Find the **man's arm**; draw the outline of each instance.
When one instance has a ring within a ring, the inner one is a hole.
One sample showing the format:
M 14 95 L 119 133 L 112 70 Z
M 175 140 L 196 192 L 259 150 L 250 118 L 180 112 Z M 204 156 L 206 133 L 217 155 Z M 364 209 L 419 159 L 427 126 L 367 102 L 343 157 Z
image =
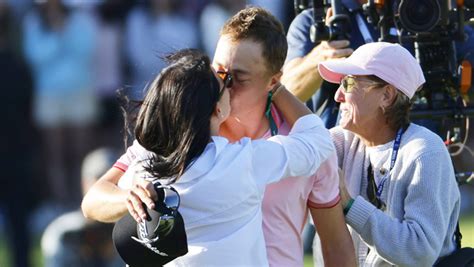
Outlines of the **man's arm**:
M 320 237 L 323 257 L 324 259 L 324 266 L 356 266 L 356 262 L 355 251 L 351 237 L 346 225 L 341 205 L 340 202 L 331 208 L 310 208 L 310 210 L 315 226 Z
M 86 218 L 92 219 L 103 222 L 115 222 L 127 213 L 126 201 L 127 197 L 127 191 L 122 189 L 117 186 L 119 180 L 125 172 L 113 167 L 97 181 L 84 196 L 81 206 L 83 213 Z
M 350 47 L 348 49 L 349 41 L 345 40 L 338 40 L 340 41 L 322 42 L 318 45 L 309 53 L 303 57 L 298 57 L 291 60 L 285 64 L 281 81 L 288 89 L 302 101 L 306 101 L 310 99 L 313 94 L 319 89 L 323 81 L 318 71 L 317 67 L 319 63 L 330 59 L 345 57 L 349 56 L 353 51 Z

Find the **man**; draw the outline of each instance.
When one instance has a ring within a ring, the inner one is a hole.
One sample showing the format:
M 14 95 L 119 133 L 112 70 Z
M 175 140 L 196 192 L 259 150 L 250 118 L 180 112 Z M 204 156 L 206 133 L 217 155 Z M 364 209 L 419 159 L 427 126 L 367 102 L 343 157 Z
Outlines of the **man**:
M 289 128 L 279 115 L 277 110 L 270 105 L 271 97 L 270 91 L 279 81 L 287 49 L 287 44 L 282 25 L 276 18 L 263 9 L 252 7 L 242 10 L 231 18 L 223 27 L 214 58 L 213 65 L 216 71 L 230 72 L 234 78 L 231 94 L 231 116 L 220 129 L 220 134 L 233 142 L 247 136 L 254 139 L 271 137 L 272 133 L 288 134 Z M 337 165 L 335 156 L 324 162 L 312 178 L 290 179 L 268 186 L 263 201 L 263 227 L 269 264 L 273 266 L 303 266 L 302 232 L 309 209 L 321 234 L 323 253 L 327 266 L 353 266 L 355 262 L 354 249 L 347 229 L 339 202 Z M 124 155 L 106 175 L 110 181 L 117 183 L 120 177 L 127 168 L 131 159 Z M 126 209 L 118 208 L 114 211 L 106 210 L 108 216 L 100 215 L 102 220 L 114 221 L 125 213 Z M 123 200 L 116 200 L 117 206 L 123 207 Z M 91 193 L 103 196 L 103 192 Z M 111 192 L 117 188 L 111 187 Z
M 287 48 L 283 30 L 279 22 L 265 11 L 257 8 L 249 8 L 241 11 L 228 21 L 221 31 L 221 37 L 218 43 L 213 64 L 216 69 L 223 69 L 230 72 L 235 79 L 231 94 L 231 116 L 221 128 L 221 134 L 233 140 L 237 140 L 244 136 L 255 138 L 266 138 L 271 136 L 272 120 L 274 120 L 280 134 L 288 132 L 288 126 L 278 117 L 278 112 L 274 108 L 268 113 L 267 106 L 268 92 L 279 79 Z M 301 236 L 307 213 L 308 207 L 315 220 L 316 225 L 322 233 L 323 252 L 328 265 L 341 266 L 346 265 L 351 262 L 351 253 L 343 254 L 344 248 L 350 247 L 349 240 L 344 236 L 345 228 L 339 224 L 340 208 L 333 190 L 334 180 L 337 175 L 331 158 L 323 165 L 315 176 L 311 180 L 297 179 L 267 186 L 263 204 L 263 223 L 265 238 L 270 265 L 281 266 L 295 266 L 302 265 L 302 241 Z M 331 253 L 339 254 L 332 257 Z M 344 261 L 337 264 L 337 260 Z M 266 113 L 273 116 L 265 116 Z

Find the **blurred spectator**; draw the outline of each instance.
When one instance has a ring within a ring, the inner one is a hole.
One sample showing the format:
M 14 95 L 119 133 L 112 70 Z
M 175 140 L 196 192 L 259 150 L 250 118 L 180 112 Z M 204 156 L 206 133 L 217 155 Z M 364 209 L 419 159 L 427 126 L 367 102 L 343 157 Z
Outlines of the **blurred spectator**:
M 125 266 L 115 251 L 111 240 L 113 224 L 105 224 L 87 220 L 83 215 L 80 209 L 67 213 L 54 220 L 46 229 L 41 241 L 41 246 L 45 261 L 45 267 L 106 267 Z M 84 195 L 92 184 L 112 166 L 119 153 L 113 149 L 107 148 L 101 148 L 93 151 L 85 157 L 82 167 L 82 188 Z
M 30 73 L 25 62 L 13 52 L 11 39 L 9 34 L 12 20 L 10 10 L 5 1 L 0 1 L 0 79 L 2 83 L 0 112 L 4 126 L 0 140 L 0 146 L 2 150 L 0 161 L 0 167 L 2 171 L 0 178 L 0 207 L 5 214 L 6 224 L 6 233 L 7 241 L 13 254 L 13 266 L 18 267 L 28 266 L 30 242 L 27 226 L 28 215 L 31 211 L 32 195 L 33 162 L 35 142 L 31 116 L 31 104 L 33 89 Z
M 78 202 L 81 196 L 77 189 L 79 185 L 79 165 L 82 158 L 94 139 L 91 136 L 91 128 L 96 120 L 98 112 L 97 100 L 94 91 L 92 62 L 96 35 L 96 28 L 94 21 L 88 13 L 82 11 L 69 9 L 59 0 L 40 1 L 34 10 L 25 17 L 23 33 L 24 50 L 26 57 L 32 68 L 35 83 L 34 106 L 34 119 L 43 137 L 45 157 L 48 161 L 46 168 L 52 199 L 61 204 L 74 204 Z
M 185 14 L 193 19 L 195 23 L 199 21 L 200 16 L 203 10 L 207 5 L 213 1 L 214 0 L 182 0 L 182 2 L 183 10 Z M 235 0 L 238 1 L 240 0 Z
M 247 0 L 247 3 L 250 5 L 263 7 L 270 12 L 281 21 L 285 28 L 287 30 L 290 23 L 294 17 L 294 1 L 280 0 Z
M 193 20 L 184 15 L 182 11 L 182 6 L 183 0 L 147 0 L 146 4 L 136 7 L 127 18 L 126 27 L 126 55 L 129 61 L 131 72 L 131 82 L 132 87 L 129 96 L 132 99 L 142 99 L 145 86 L 165 65 L 159 56 L 184 48 L 194 48 L 198 47 L 199 41 L 198 29 Z
M 233 15 L 245 7 L 245 0 L 214 0 L 205 7 L 201 14 L 200 19 L 200 29 L 204 51 L 212 58 L 220 35 L 220 30 L 226 21 Z
M 120 131 L 120 126 L 122 122 L 122 118 L 117 97 L 117 90 L 123 86 L 124 62 L 123 53 L 123 43 L 124 19 L 132 2 L 131 0 L 108 0 L 100 3 L 97 7 L 97 14 L 98 28 L 97 43 L 94 59 L 95 77 L 97 94 L 100 104 L 99 131 L 99 139 L 101 144 L 116 147 L 120 144 L 120 136 L 116 134 Z

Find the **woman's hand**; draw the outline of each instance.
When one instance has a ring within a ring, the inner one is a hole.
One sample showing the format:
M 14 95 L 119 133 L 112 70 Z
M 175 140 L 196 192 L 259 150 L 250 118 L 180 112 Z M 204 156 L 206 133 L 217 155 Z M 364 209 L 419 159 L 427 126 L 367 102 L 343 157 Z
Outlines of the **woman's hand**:
M 152 209 L 156 206 L 154 202 L 158 199 L 158 197 L 153 184 L 150 180 L 146 180 L 142 174 L 144 172 L 137 172 L 133 178 L 133 186 L 128 192 L 126 203 L 127 208 L 132 217 L 138 222 L 142 222 L 142 221 L 147 219 L 147 215 L 143 204 L 145 204 L 148 209 Z
M 340 169 L 338 170 L 339 176 L 339 187 L 341 200 L 341 204 L 344 209 L 352 198 L 348 192 L 348 191 L 345 184 L 345 179 L 344 172 Z

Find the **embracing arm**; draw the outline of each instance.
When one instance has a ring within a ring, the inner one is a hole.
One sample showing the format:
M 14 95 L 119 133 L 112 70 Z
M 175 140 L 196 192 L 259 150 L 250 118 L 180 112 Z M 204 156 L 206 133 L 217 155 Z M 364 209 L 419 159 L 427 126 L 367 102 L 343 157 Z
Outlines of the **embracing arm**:
M 355 251 L 351 237 L 346 225 L 340 202 L 330 208 L 310 208 L 311 215 L 320 238 L 323 257 L 324 259 L 324 266 L 356 266 Z
M 120 170 L 113 167 L 96 182 L 84 196 L 81 206 L 83 213 L 86 218 L 92 219 L 103 222 L 115 222 L 127 213 L 126 201 L 127 197 L 127 191 L 118 187 L 117 185 L 120 178 L 124 173 Z
M 284 86 L 280 84 L 277 88 L 272 99 L 273 102 L 284 118 L 284 119 L 291 128 L 294 124 L 299 118 L 313 113 L 305 105 L 292 94 L 287 90 L 286 90 Z
M 97 181 L 85 195 L 81 205 L 82 210 L 85 217 L 91 219 L 103 222 L 114 222 L 118 220 L 128 212 L 132 215 L 137 222 L 146 218 L 145 211 L 143 207 L 144 202 L 148 208 L 153 208 L 154 204 L 153 199 L 156 199 L 156 193 L 151 182 L 147 180 L 139 178 L 133 180 L 132 188 L 128 189 L 123 189 L 118 186 L 118 182 L 124 173 L 120 170 L 113 167 Z

